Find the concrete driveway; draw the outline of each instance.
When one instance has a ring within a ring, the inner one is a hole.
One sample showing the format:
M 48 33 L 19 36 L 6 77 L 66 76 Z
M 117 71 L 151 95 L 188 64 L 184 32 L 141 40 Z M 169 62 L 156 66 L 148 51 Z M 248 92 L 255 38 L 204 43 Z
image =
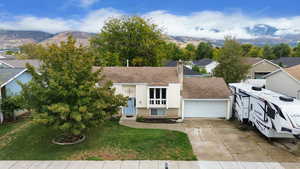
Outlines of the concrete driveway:
M 254 130 L 240 130 L 238 123 L 221 119 L 202 119 L 196 118 L 194 119 L 185 119 L 184 123 L 169 124 L 139 123 L 132 120 L 126 120 L 119 122 L 122 124 L 130 127 L 141 128 L 157 128 L 181 131 L 187 133 L 193 148 L 195 154 L 199 160 L 218 161 L 231 161 L 266 162 L 300 162 L 300 157 L 296 156 L 284 149 L 276 146 L 259 133 Z
M 194 153 L 196 154 L 199 160 L 227 161 L 238 161 L 273 162 L 299 162 L 300 158 L 290 153 L 286 150 L 281 148 L 274 145 L 270 142 L 263 136 L 259 133 L 254 130 L 243 130 L 239 129 L 239 125 L 233 122 L 220 119 L 187 119 L 182 126 L 188 135 L 192 145 Z

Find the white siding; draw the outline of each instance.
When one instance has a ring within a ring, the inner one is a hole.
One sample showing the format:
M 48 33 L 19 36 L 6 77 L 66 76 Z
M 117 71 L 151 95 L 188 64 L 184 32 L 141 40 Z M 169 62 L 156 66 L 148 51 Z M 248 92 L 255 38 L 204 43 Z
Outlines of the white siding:
M 180 108 L 181 99 L 180 90 L 180 84 L 169 84 L 167 91 L 167 102 L 168 108 Z
M 266 84 L 266 88 L 270 90 L 290 96 L 299 99 L 298 92 L 300 89 L 300 84 L 286 73 L 287 72 L 280 71 L 268 77 L 267 76 Z
M 115 88 L 115 93 L 118 94 L 123 94 L 122 91 L 122 86 L 118 84 L 113 84 L 113 88 Z
M 214 72 L 213 71 L 219 63 L 215 61 L 214 61 L 209 64 L 205 66 L 205 68 L 208 74 L 209 72 L 210 74 Z
M 116 90 L 116 94 L 121 94 L 125 96 L 131 97 L 135 97 L 136 99 L 136 107 L 139 108 L 146 108 L 149 100 L 148 95 L 148 90 L 149 86 L 141 84 L 135 85 L 114 84 L 113 86 Z M 180 84 L 169 84 L 169 86 L 167 86 L 167 107 L 170 108 L 180 108 L 181 99 L 180 92 Z
M 116 90 L 116 94 L 122 94 L 123 96 L 132 97 L 136 97 L 136 89 L 135 85 L 126 85 L 118 84 L 114 84 L 113 86 Z
M 139 108 L 143 108 L 147 107 L 147 86 L 145 85 L 136 85 L 136 107 Z

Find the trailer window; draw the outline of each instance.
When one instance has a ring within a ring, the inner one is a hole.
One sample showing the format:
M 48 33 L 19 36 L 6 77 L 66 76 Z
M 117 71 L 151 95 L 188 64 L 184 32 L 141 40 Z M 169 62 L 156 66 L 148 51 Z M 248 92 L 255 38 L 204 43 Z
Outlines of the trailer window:
M 271 108 L 271 106 L 267 104 L 266 107 L 267 107 L 266 110 L 267 113 L 270 118 L 275 119 L 275 110 Z
M 267 111 L 267 102 L 265 100 L 264 113 L 264 121 L 267 122 L 268 121 L 268 117 L 267 114 L 268 116 Z
M 252 112 L 253 108 L 253 104 L 250 105 L 250 109 Z

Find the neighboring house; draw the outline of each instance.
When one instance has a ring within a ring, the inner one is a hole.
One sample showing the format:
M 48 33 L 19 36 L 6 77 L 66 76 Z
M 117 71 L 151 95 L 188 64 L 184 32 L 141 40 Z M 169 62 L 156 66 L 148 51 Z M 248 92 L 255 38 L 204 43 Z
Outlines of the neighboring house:
M 121 94 L 128 97 L 128 106 L 122 108 L 122 114 L 125 116 L 130 116 L 148 118 L 164 118 L 183 119 L 186 117 L 215 117 L 228 118 L 230 110 L 230 92 L 226 84 L 223 79 L 217 78 L 185 77 L 183 74 L 183 63 L 178 63 L 177 67 L 104 67 L 102 71 L 104 79 L 112 81 L 117 94 Z M 97 66 L 93 69 L 99 69 Z
M 243 58 L 242 62 L 245 64 L 251 65 L 251 67 L 247 76 L 247 79 L 263 79 L 263 75 L 264 76 L 281 68 L 279 66 L 268 60 L 260 58 L 244 57 L 246 58 Z
M 298 65 L 300 65 L 300 57 L 282 57 L 280 58 L 272 61 L 272 62 L 282 67 L 287 68 Z
M 0 103 L 2 99 L 9 96 L 18 95 L 22 90 L 22 89 L 18 82 L 23 83 L 27 83 L 31 80 L 32 76 L 28 73 L 26 69 L 22 68 L 0 68 Z M 1 110 L 0 111 L 0 124 L 3 119 L 3 116 Z
M 266 88 L 273 91 L 281 93 L 285 95 L 290 96 L 295 98 L 300 99 L 300 65 L 296 65 L 298 66 L 295 66 L 283 69 L 280 69 L 269 74 L 265 76 L 266 80 Z
M 192 62 L 184 62 L 183 71 L 184 76 L 204 76 L 198 72 L 197 72 L 193 70 L 192 69 Z M 175 67 L 177 66 L 177 62 L 179 61 L 172 61 L 168 62 L 165 66 L 168 67 Z
M 22 68 L 1 68 L 0 71 L 0 87 L 1 91 L 0 94 L 0 98 L 4 98 L 8 96 L 11 96 L 16 95 L 20 93 L 22 89 L 18 82 L 22 83 L 26 83 L 30 81 L 32 77 L 27 71 L 26 69 Z
M 208 58 L 203 58 L 205 59 L 201 59 L 199 60 L 193 61 L 193 65 L 196 65 L 200 67 L 205 69 L 208 72 L 206 73 L 212 74 L 214 69 L 216 68 L 219 63 L 218 62 Z
M 41 64 L 41 62 L 39 60 L 35 59 L 21 59 L 23 60 L 19 59 L 1 59 L 0 62 L 0 67 L 4 67 L 17 68 L 26 68 L 26 65 L 27 63 L 31 65 L 36 69 L 38 70 Z
M 2 55 L 0 53 L 0 60 L 7 60 L 12 59 L 16 59 L 18 58 L 14 55 L 4 55 L 6 54 Z

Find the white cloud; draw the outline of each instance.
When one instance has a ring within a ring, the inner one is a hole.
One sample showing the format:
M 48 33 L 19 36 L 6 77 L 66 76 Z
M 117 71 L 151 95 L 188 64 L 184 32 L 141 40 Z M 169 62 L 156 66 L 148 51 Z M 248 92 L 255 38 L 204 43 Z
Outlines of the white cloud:
M 78 24 L 77 30 L 88 32 L 100 32 L 100 30 L 103 26 L 106 20 L 107 20 L 112 17 L 119 17 L 123 15 L 123 13 L 114 9 L 108 8 L 104 8 L 106 9 L 101 9 L 90 12 L 86 17 L 79 21 L 79 26 Z
M 230 35 L 239 38 L 253 38 L 254 36 L 249 34 L 244 27 L 252 27 L 257 24 L 266 24 L 281 29 L 275 33 L 279 35 L 290 33 L 300 33 L 300 16 L 275 18 L 268 17 L 258 18 L 252 18 L 240 12 L 229 13 L 225 13 L 217 11 L 205 11 L 197 12 L 186 15 L 176 15 L 166 11 L 159 10 L 142 14 L 141 16 L 147 18 L 151 18 L 152 22 L 157 24 L 162 28 L 166 34 L 198 37 L 207 38 L 222 39 L 226 36 Z M 8 29 L 31 30 L 40 30 L 50 32 L 52 33 L 69 30 L 77 30 L 89 32 L 99 32 L 107 19 L 111 17 L 118 17 L 127 14 L 111 8 L 104 8 L 96 10 L 90 12 L 81 19 L 46 18 L 33 16 L 23 16 L 13 17 L 13 20 L 0 22 L 0 28 Z
M 27 16 L 19 16 L 14 18 L 14 20 L 10 21 L 4 21 L 0 22 L 0 28 L 4 29 L 21 30 L 37 30 L 44 31 L 52 33 L 60 32 L 61 31 L 71 30 L 73 29 L 72 25 L 77 21 L 67 20 L 66 20 L 59 18 L 47 18 L 43 17 Z
M 94 4 L 100 0 L 80 0 L 80 6 L 85 8 L 90 6 Z

